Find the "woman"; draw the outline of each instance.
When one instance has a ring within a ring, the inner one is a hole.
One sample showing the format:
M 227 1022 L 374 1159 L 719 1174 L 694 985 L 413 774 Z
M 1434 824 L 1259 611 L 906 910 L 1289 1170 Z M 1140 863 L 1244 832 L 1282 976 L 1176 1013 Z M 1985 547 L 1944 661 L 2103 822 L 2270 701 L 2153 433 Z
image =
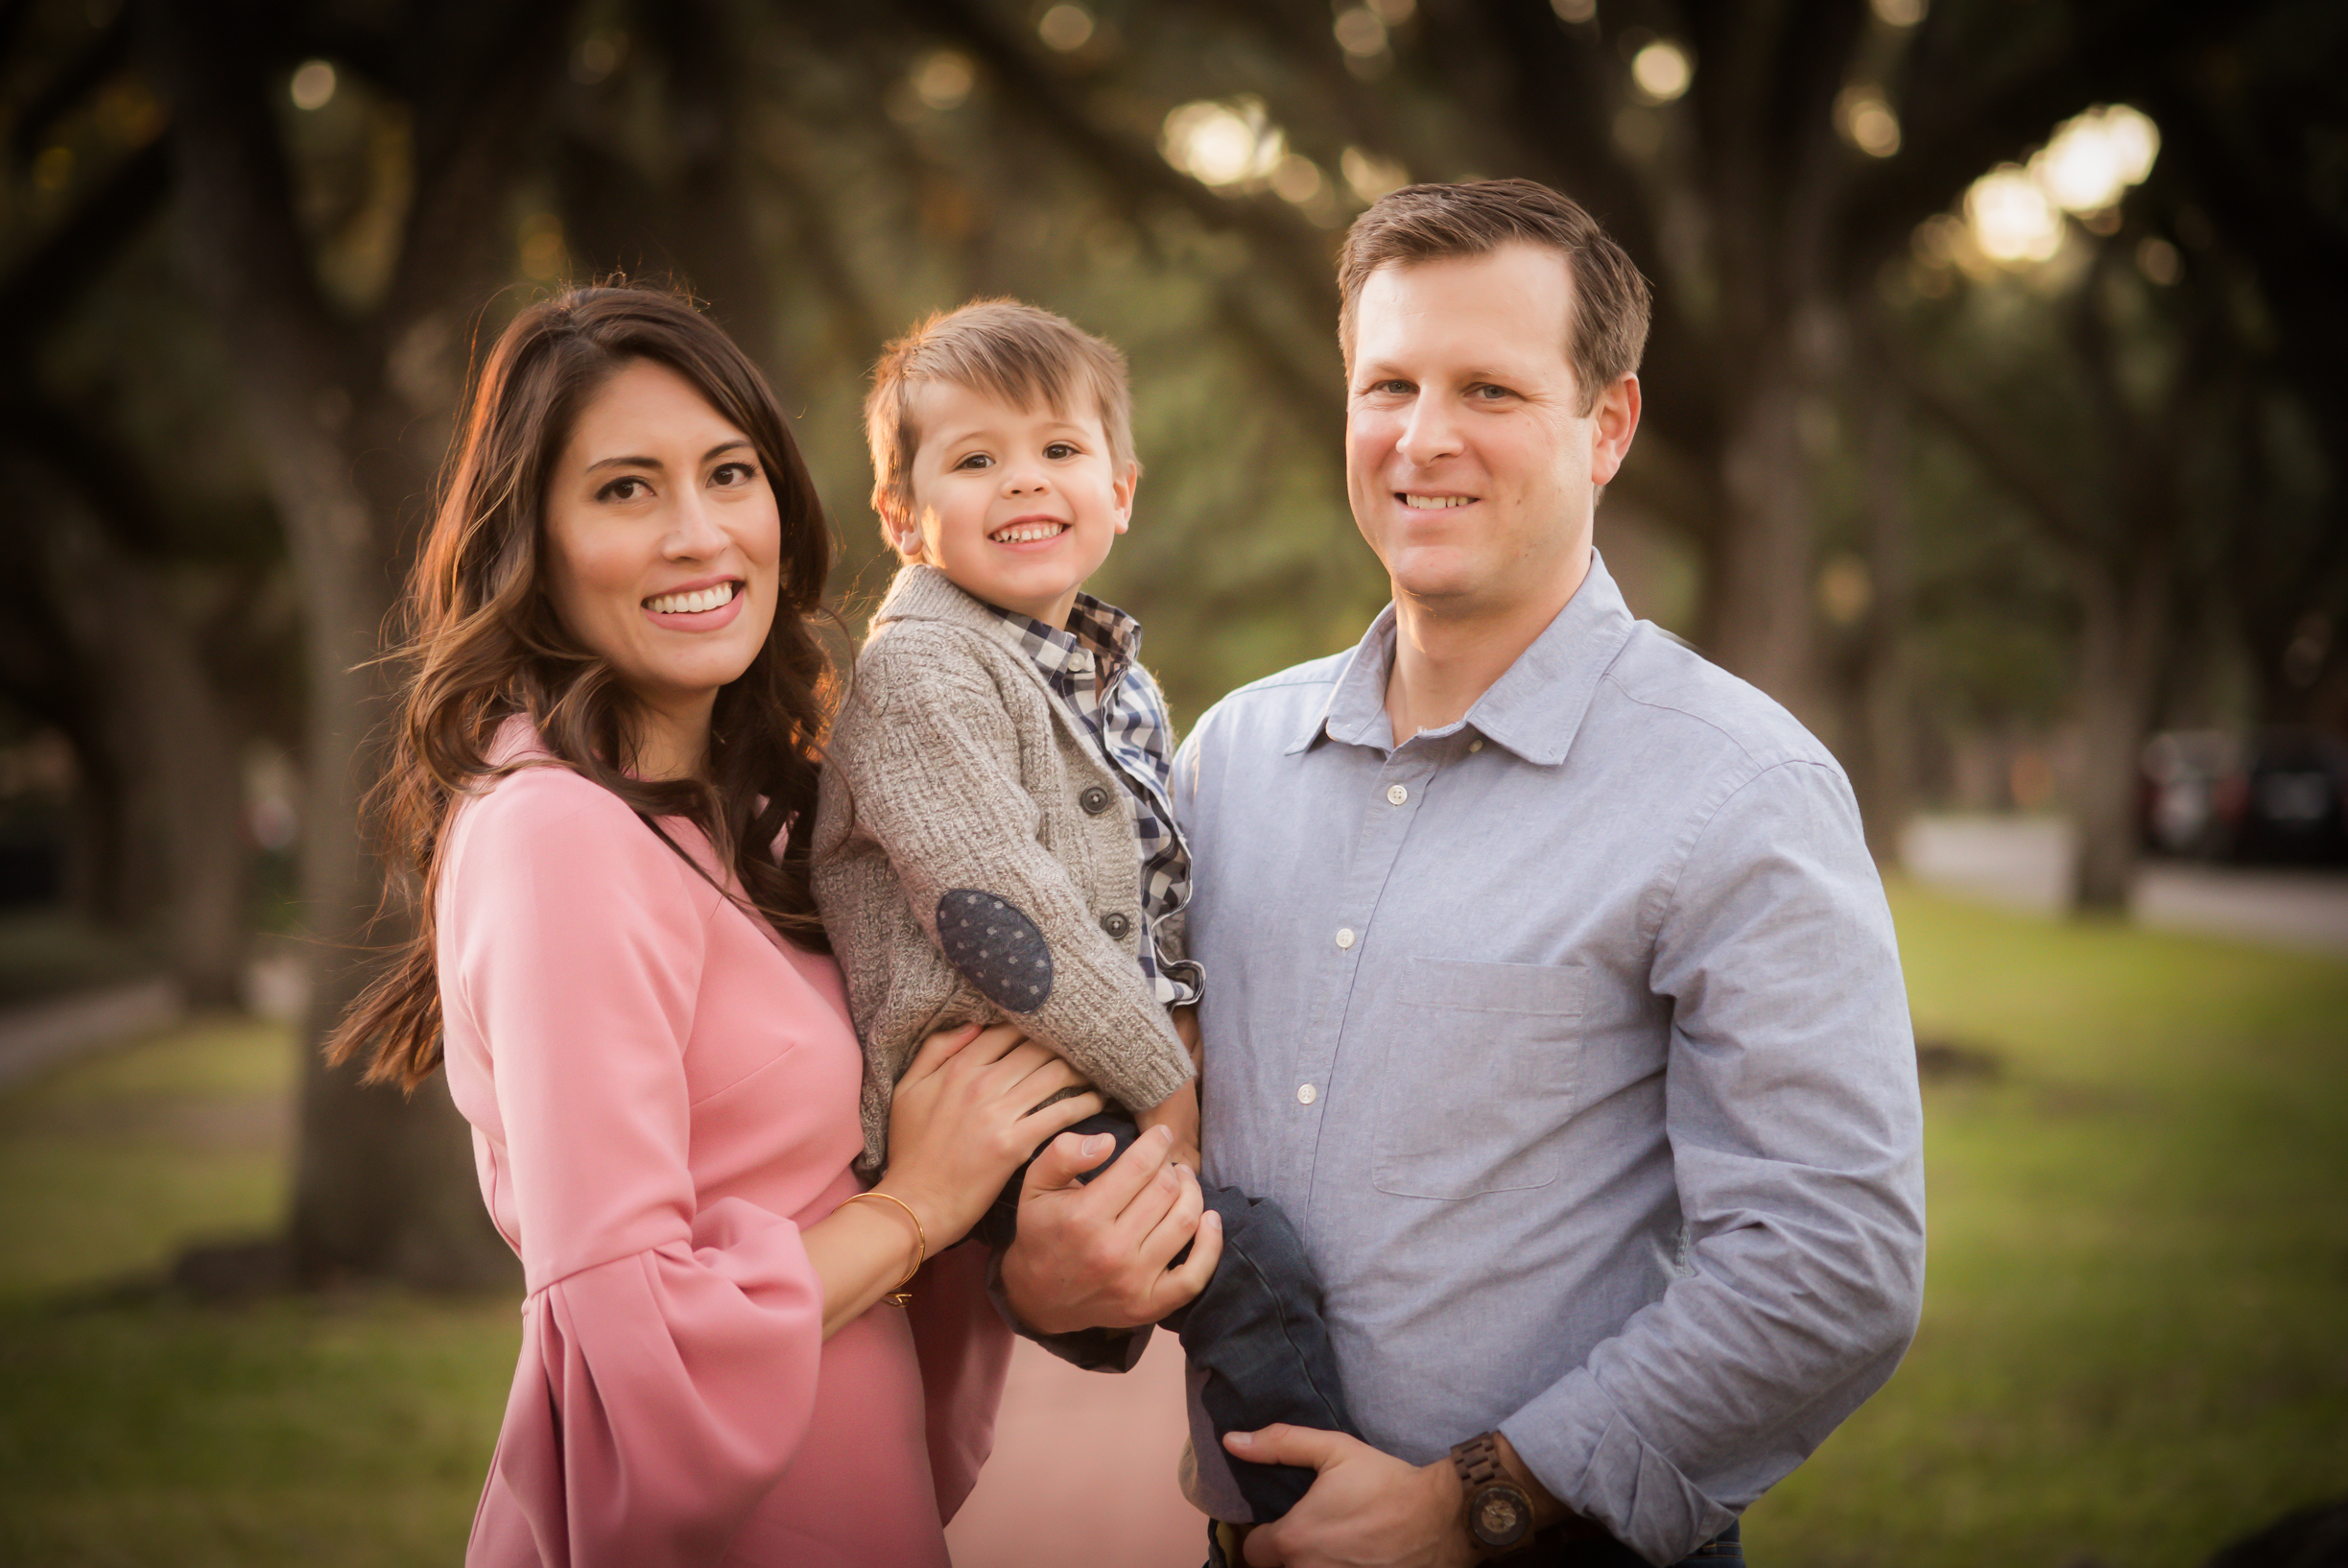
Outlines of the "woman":
M 385 804 L 399 849 L 426 891 L 417 936 L 337 1032 L 337 1056 L 368 1051 L 370 1079 L 415 1086 L 439 1060 L 472 1130 L 485 1201 L 525 1268 L 522 1356 L 466 1559 L 472 1564 L 944 1564 L 942 1524 L 975 1479 L 1008 1351 L 984 1296 L 976 1247 L 939 1259 L 1036 1144 L 1101 1106 L 1089 1092 L 1033 1110 L 1077 1075 L 1007 1029 L 933 1036 L 897 1098 L 889 1168 L 866 1194 L 848 1170 L 859 1149 L 859 1054 L 806 879 L 824 662 L 810 630 L 830 551 L 820 506 L 772 395 L 740 350 L 686 303 L 659 292 L 597 287 L 530 307 L 489 354 L 409 596 L 409 663 Z M 912 1310 L 877 1304 L 911 1282 Z

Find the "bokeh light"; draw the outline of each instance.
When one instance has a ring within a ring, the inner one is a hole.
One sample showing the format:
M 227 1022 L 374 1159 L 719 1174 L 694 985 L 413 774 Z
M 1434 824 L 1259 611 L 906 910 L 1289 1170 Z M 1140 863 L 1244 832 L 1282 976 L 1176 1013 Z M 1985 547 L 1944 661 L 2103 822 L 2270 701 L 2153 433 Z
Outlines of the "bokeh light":
M 1383 196 L 1411 182 L 1411 178 L 1406 168 L 1398 162 L 1381 158 L 1357 147 L 1347 147 L 1340 155 L 1340 168 L 1347 185 L 1364 203 L 1373 202 Z
M 923 105 L 934 110 L 944 111 L 958 107 L 966 100 L 974 84 L 975 75 L 970 61 L 960 53 L 950 50 L 937 50 L 925 57 L 916 69 L 912 80 L 914 92 Z
M 1889 158 L 1899 151 L 1902 139 L 1899 120 L 1877 87 L 1858 83 L 1843 89 L 1837 99 L 1834 112 L 1837 129 L 1851 144 L 1873 158 Z
M 2096 212 L 2115 205 L 2128 188 L 2146 179 L 2158 154 L 2158 129 L 2148 117 L 2123 104 L 2090 109 L 2064 124 L 2041 152 L 2030 159 L 2030 173 L 2055 205 L 2074 213 Z
M 1160 146 L 1167 162 L 1207 184 L 1220 187 L 1269 178 L 1286 156 L 1285 136 L 1266 119 L 1260 100 L 1244 98 L 1227 102 L 1197 101 L 1176 107 L 1163 122 Z
M 1073 4 L 1056 4 L 1046 11 L 1038 22 L 1038 36 L 1049 48 L 1061 53 L 1071 53 L 1080 49 L 1091 39 L 1095 31 L 1095 20 L 1083 6 Z
M 1966 215 L 1976 243 L 1983 253 L 2003 263 L 2035 262 L 2052 258 L 2062 245 L 2063 233 L 2061 213 L 2027 170 L 2009 163 L 1976 181 L 1965 197 Z
M 1642 93 L 1651 102 L 1660 104 L 1675 100 L 1686 93 L 1693 79 L 1693 62 L 1684 49 L 1669 40 L 1659 40 L 1642 47 L 1633 58 L 1631 68 L 1634 82 Z
M 323 107 L 335 95 L 338 83 L 336 68 L 327 61 L 314 59 L 303 63 L 294 72 L 290 84 L 290 96 L 295 107 L 305 111 L 314 111 Z
M 1387 26 L 1377 12 L 1365 6 L 1356 6 L 1338 13 L 1333 25 L 1335 39 L 1347 56 L 1363 59 L 1385 52 L 1387 45 Z

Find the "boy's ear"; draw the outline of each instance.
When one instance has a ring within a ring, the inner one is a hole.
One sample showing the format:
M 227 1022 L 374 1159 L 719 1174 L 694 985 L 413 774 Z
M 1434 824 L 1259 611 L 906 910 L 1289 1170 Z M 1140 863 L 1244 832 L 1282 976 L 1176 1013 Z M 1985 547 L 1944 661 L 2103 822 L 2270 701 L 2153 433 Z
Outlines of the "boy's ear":
M 872 502 L 886 546 L 902 560 L 916 560 L 920 556 L 921 538 L 918 529 L 897 507 L 884 497 L 876 495 Z
M 1137 463 L 1127 464 L 1122 476 L 1113 484 L 1112 495 L 1115 517 L 1115 532 L 1121 535 L 1127 531 L 1129 524 L 1141 469 Z

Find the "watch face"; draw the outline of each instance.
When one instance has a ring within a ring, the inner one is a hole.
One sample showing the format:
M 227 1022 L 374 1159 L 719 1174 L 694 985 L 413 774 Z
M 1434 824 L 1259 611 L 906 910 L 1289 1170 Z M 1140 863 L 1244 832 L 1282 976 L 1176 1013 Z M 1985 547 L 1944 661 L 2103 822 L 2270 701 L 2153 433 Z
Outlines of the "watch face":
M 1529 1520 L 1527 1501 L 1513 1486 L 1494 1485 L 1483 1489 L 1475 1500 L 1474 1532 L 1483 1544 L 1494 1546 L 1513 1545 L 1524 1535 Z

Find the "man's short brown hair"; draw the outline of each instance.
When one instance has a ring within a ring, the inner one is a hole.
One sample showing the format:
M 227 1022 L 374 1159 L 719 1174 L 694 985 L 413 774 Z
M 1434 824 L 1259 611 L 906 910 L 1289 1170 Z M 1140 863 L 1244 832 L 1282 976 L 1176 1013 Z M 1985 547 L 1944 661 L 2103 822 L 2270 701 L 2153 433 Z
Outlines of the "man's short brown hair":
M 1353 222 L 1339 259 L 1340 347 L 1350 375 L 1360 296 L 1369 276 L 1381 267 L 1482 255 L 1513 241 L 1527 241 L 1560 251 L 1572 279 L 1570 338 L 1566 348 L 1588 414 L 1604 389 L 1638 368 L 1648 330 L 1650 287 L 1625 251 L 1579 204 L 1547 185 L 1512 178 L 1402 187 L 1382 198 Z
M 910 470 L 922 438 L 914 413 L 914 392 L 921 384 L 945 381 L 1024 408 L 1044 407 L 1062 418 L 1086 404 L 1100 418 L 1114 472 L 1137 465 L 1133 451 L 1127 362 L 1121 350 L 1047 310 L 1008 298 L 975 300 L 952 311 L 935 313 L 885 347 L 873 369 L 873 384 L 865 404 L 865 425 L 875 475 L 871 502 L 893 544 L 892 521 L 906 519 L 913 506 Z

